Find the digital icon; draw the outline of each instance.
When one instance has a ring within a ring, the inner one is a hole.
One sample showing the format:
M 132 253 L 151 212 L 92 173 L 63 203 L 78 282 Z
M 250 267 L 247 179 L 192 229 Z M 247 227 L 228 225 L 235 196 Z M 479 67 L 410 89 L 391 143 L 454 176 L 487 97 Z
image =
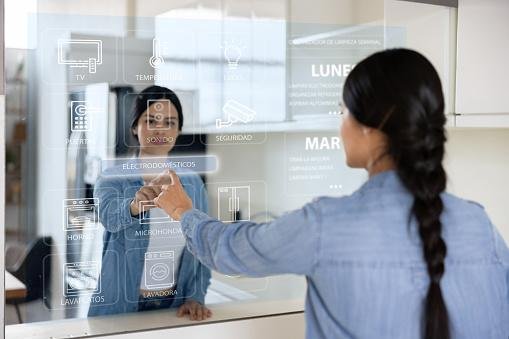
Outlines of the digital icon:
M 174 251 L 161 251 L 157 252 L 149 252 L 145 253 L 144 267 L 145 277 L 144 275 L 145 285 L 148 290 L 161 289 L 165 289 L 173 287 L 174 283 L 174 269 L 175 265 L 174 260 Z
M 225 120 L 220 119 L 216 119 L 216 128 L 226 128 L 231 126 L 235 123 L 240 122 L 245 124 L 253 121 L 256 116 L 256 112 L 250 108 L 234 100 L 228 100 L 223 107 L 223 112 L 225 116 Z
M 152 50 L 152 55 L 149 59 L 149 63 L 151 67 L 156 68 L 164 64 L 164 59 L 162 56 L 161 48 L 159 39 L 155 38 L 153 39 Z
M 85 262 L 77 262 L 65 263 L 63 266 L 63 293 L 64 297 L 69 297 L 87 294 L 97 294 L 101 292 L 100 271 L 99 263 L 94 261 L 87 261 Z
M 98 227 L 99 215 L 99 199 L 95 198 L 89 199 L 64 199 L 63 203 L 64 213 L 64 231 L 72 231 L 86 229 L 94 229 Z
M 58 39 L 58 64 L 67 65 L 73 67 L 88 68 L 88 72 L 93 75 L 97 70 L 97 65 L 101 65 L 103 60 L 102 51 L 102 40 L 75 39 Z M 73 55 L 72 57 L 66 54 L 66 51 L 71 49 L 73 47 L 87 47 L 87 53 L 80 54 L 80 57 Z
M 170 216 L 161 209 L 156 206 L 153 201 L 139 201 L 140 220 L 140 224 L 148 224 L 163 223 L 176 222 Z
M 250 186 L 230 186 L 226 187 L 218 187 L 218 215 L 220 221 L 227 222 L 246 221 L 250 220 Z
M 149 107 L 153 106 L 152 107 L 151 114 L 147 114 L 147 125 L 149 130 L 166 130 L 170 129 L 170 125 L 165 122 L 170 116 L 170 112 L 166 111 L 171 107 L 170 105 L 171 103 L 169 99 L 148 99 L 147 102 L 147 111 L 149 111 Z M 150 123 L 150 119 L 154 119 L 154 123 Z
M 233 42 L 225 42 L 223 48 L 224 52 L 224 56 L 228 64 L 228 68 L 231 70 L 234 70 L 238 68 L 240 59 L 242 56 L 242 48 L 238 45 Z
M 95 108 L 88 107 L 86 101 L 71 101 L 70 111 L 71 127 L 71 131 L 91 131 L 91 115 L 100 111 L 99 109 Z

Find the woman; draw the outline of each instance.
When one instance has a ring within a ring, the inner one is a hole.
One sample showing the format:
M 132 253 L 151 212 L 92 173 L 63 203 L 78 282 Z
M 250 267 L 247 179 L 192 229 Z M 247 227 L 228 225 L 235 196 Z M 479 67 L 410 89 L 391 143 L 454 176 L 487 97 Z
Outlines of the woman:
M 307 338 L 507 338 L 509 334 L 509 251 L 481 206 L 446 193 L 446 175 L 442 163 L 444 154 L 445 130 L 444 102 L 440 80 L 431 63 L 415 51 L 396 49 L 376 53 L 359 63 L 348 76 L 343 91 L 345 115 L 341 130 L 348 166 L 367 169 L 370 179 L 353 195 L 337 198 L 321 198 L 270 223 L 258 225 L 250 222 L 241 222 L 226 226 L 194 208 L 175 176 L 173 185 L 165 186 L 155 202 L 174 218 L 180 220 L 191 251 L 204 264 L 223 273 L 257 276 L 285 273 L 306 274 L 308 285 L 306 304 Z
M 202 320 L 211 316 L 210 310 L 204 306 L 204 296 L 210 280 L 210 271 L 195 259 L 185 248 L 185 243 L 179 224 L 170 220 L 165 213 L 153 204 L 153 199 L 158 196 L 162 184 L 169 182 L 169 177 L 163 173 L 159 175 L 154 171 L 136 170 L 148 166 L 137 166 L 143 164 L 163 164 L 169 160 L 168 155 L 173 148 L 183 125 L 183 116 L 181 104 L 176 94 L 167 88 L 152 86 L 141 92 L 135 100 L 131 131 L 139 145 L 136 157 L 127 161 L 127 164 L 119 165 L 105 171 L 95 186 L 94 197 L 98 199 L 100 204 L 100 220 L 105 229 L 102 265 L 100 280 L 101 288 L 100 298 L 96 298 L 89 311 L 89 316 L 167 308 L 178 308 L 177 316 L 187 315 L 194 320 Z M 183 172 L 180 177 L 188 195 L 193 196 L 193 205 L 206 214 L 208 206 L 206 194 L 202 188 L 203 182 L 197 174 Z M 134 173 L 127 169 L 135 169 Z

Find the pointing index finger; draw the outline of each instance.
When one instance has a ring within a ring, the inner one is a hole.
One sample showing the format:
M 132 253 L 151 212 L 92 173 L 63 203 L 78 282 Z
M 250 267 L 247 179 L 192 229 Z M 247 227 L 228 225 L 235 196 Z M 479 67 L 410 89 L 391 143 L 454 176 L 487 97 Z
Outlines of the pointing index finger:
M 180 184 L 180 180 L 176 173 L 172 170 L 170 170 L 169 173 L 171 180 L 171 185 Z

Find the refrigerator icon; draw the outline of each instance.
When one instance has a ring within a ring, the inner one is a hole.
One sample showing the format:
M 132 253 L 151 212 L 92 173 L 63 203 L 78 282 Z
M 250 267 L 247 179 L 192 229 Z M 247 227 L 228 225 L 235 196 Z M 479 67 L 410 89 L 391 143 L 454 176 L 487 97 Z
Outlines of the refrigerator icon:
M 227 186 L 218 188 L 218 219 L 224 222 L 246 221 L 250 220 L 250 186 Z

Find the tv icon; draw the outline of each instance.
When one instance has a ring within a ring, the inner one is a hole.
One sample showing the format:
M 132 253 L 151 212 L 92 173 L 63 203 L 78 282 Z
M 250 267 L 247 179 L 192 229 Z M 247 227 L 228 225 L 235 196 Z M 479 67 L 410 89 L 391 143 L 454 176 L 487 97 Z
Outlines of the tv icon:
M 102 50 L 102 40 L 80 39 L 58 39 L 58 64 L 67 65 L 71 67 L 79 67 L 88 68 L 88 72 L 91 74 L 95 74 L 97 70 L 97 65 L 101 65 L 103 61 Z M 77 48 L 80 47 L 86 50 L 86 52 L 78 55 L 66 53 L 73 48 Z

